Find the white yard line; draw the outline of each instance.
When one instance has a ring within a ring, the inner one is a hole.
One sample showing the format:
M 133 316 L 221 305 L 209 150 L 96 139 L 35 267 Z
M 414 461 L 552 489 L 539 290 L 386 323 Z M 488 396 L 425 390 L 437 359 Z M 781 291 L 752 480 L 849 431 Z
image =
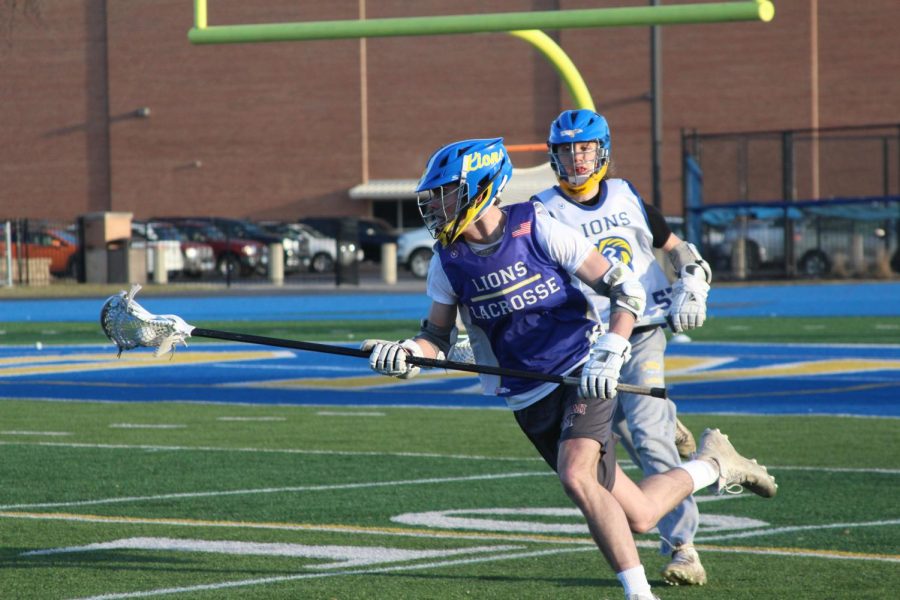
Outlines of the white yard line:
M 256 417 L 241 417 L 221 416 L 216 418 L 216 420 L 229 422 L 233 421 L 238 422 L 278 422 L 287 421 L 286 417 L 268 417 L 264 416 Z
M 513 457 L 504 457 L 475 455 L 405 452 L 349 451 L 303 449 L 282 449 L 242 447 L 182 446 L 131 444 L 94 444 L 82 443 L 7 441 L 0 440 L 0 445 L 30 445 L 51 447 L 90 448 L 109 450 L 174 451 L 225 452 L 285 454 L 350 456 L 430 458 L 482 461 L 544 462 L 542 458 L 535 456 Z M 767 468 L 774 471 L 783 470 L 835 473 L 886 474 L 893 475 L 900 474 L 900 468 L 854 467 L 831 467 L 792 465 L 778 465 L 766 464 Z M 631 466 L 620 461 L 623 469 L 630 470 Z
M 476 557 L 367 569 L 356 569 L 241 580 L 171 588 L 162 588 L 132 592 L 105 594 L 78 598 L 72 600 L 117 600 L 131 598 L 139 598 L 204 591 L 210 591 L 328 577 L 401 572 L 528 558 L 578 552 L 596 552 L 594 545 L 587 540 L 583 545 L 525 552 L 512 552 L 484 557 Z M 700 546 L 704 551 L 725 553 L 814 558 L 833 560 L 871 560 L 895 563 L 900 561 L 899 557 L 860 554 L 854 553 L 785 548 L 758 548 L 714 547 Z M 875 523 L 846 524 L 835 524 L 834 527 L 862 526 L 871 526 Z M 642 542 L 641 547 L 655 547 L 655 542 Z M 809 525 L 810 529 L 819 527 Z M 730 536 L 719 536 L 726 539 Z
M 69 436 L 74 434 L 72 432 L 50 431 L 36 431 L 14 430 L 7 430 L 3 431 L 0 431 L 0 435 L 32 436 Z
M 30 509 L 37 508 L 64 508 L 81 506 L 117 504 L 136 502 L 207 497 L 220 497 L 240 495 L 326 491 L 414 485 L 422 485 L 489 480 L 497 480 L 526 477 L 543 477 L 554 475 L 550 470 L 545 471 L 489 474 L 460 477 L 430 478 L 420 479 L 321 485 L 292 486 L 272 488 L 258 488 L 196 492 L 173 493 L 143 496 L 117 497 L 65 502 L 4 505 L 0 506 L 0 510 Z
M 182 452 L 183 451 L 256 453 L 346 456 L 437 458 L 460 460 L 487 461 L 544 462 L 539 456 L 512 457 L 504 457 L 473 455 L 430 453 L 404 452 L 350 451 L 298 449 L 280 449 L 245 447 L 178 446 L 135 444 L 104 444 L 45 442 L 5 441 L 0 439 L 0 445 L 31 445 L 51 447 L 74 448 L 90 448 L 106 450 L 141 450 Z
M 741 539 L 754 537 L 780 535 L 787 533 L 793 533 L 801 531 L 814 531 L 828 529 L 835 529 L 857 527 L 874 527 L 895 526 L 900 525 L 900 519 L 895 519 L 891 520 L 885 520 L 868 522 L 850 523 L 838 523 L 817 525 L 791 526 L 765 529 L 718 535 L 700 535 L 695 538 L 695 542 L 699 544 L 712 541 Z
M 580 536 L 524 533 L 506 533 L 395 527 L 365 527 L 342 525 L 238 521 L 209 521 L 190 519 L 153 518 L 55 513 L 0 512 L 0 518 L 133 525 L 150 525 L 201 528 L 222 528 L 325 532 L 358 535 L 488 541 L 497 542 L 543 543 L 586 546 L 593 548 L 594 544 L 588 535 Z M 900 556 L 830 550 L 815 550 L 799 548 L 770 548 L 731 546 L 714 546 L 706 542 L 723 541 L 804 531 L 891 526 L 900 525 L 900 519 L 879 521 L 840 523 L 760 529 L 748 532 L 739 532 L 700 536 L 695 539 L 699 547 L 705 551 L 724 553 L 747 553 L 800 556 L 846 560 L 871 560 L 885 562 L 900 562 Z M 639 540 L 635 542 L 639 548 L 652 549 L 659 547 L 656 540 Z
M 329 416 L 352 417 L 379 417 L 386 416 L 386 413 L 382 412 L 366 412 L 336 411 L 318 411 L 315 415 L 322 416 Z
M 410 571 L 453 566 L 533 557 L 575 552 L 596 551 L 592 546 L 587 548 L 562 548 L 528 552 L 501 554 L 488 557 L 461 559 L 370 569 L 361 569 L 333 572 L 304 574 L 243 580 L 176 588 L 164 588 L 131 593 L 111 594 L 79 598 L 74 600 L 117 600 L 129 598 L 138 598 L 199 591 L 209 591 L 248 586 L 327 577 Z
M 121 429 L 180 429 L 188 427 L 184 424 L 171 424 L 127 423 L 111 423 L 108 428 Z

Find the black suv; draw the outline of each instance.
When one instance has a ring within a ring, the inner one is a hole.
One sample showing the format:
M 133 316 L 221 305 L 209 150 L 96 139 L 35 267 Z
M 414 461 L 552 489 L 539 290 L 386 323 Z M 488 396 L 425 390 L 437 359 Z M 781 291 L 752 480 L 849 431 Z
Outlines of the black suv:
M 346 216 L 342 217 L 305 217 L 297 220 L 310 226 L 333 238 L 339 238 L 340 223 L 354 219 L 358 225 L 357 229 L 358 241 L 364 253 L 364 260 L 369 260 L 377 263 L 381 262 L 381 245 L 388 243 L 396 244 L 400 233 L 384 220 L 375 218 Z

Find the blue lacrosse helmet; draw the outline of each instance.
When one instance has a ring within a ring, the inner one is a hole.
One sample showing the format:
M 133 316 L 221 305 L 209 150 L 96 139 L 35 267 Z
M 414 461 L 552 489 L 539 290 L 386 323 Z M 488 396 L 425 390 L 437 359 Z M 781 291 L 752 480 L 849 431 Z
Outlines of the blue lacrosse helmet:
M 564 111 L 551 124 L 547 143 L 549 150 L 551 165 L 563 189 L 569 192 L 579 193 L 602 180 L 608 168 L 610 147 L 610 131 L 606 118 L 592 110 L 580 109 Z M 593 163 L 585 173 L 569 173 L 565 163 L 574 168 L 577 153 L 575 147 L 578 142 L 597 142 L 597 148 Z M 568 145 L 566 151 L 562 152 L 559 147 L 564 144 Z
M 456 240 L 469 225 L 477 221 L 498 198 L 511 177 L 513 168 L 502 138 L 461 140 L 442 147 L 431 156 L 416 188 L 419 210 L 431 235 L 444 246 L 448 246 Z

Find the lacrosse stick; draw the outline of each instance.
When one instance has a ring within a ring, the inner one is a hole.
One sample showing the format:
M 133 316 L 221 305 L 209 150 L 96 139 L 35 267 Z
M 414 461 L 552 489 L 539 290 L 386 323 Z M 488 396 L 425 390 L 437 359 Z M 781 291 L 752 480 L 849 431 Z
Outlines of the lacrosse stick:
M 309 342 L 282 339 L 194 327 L 176 315 L 154 315 L 138 304 L 133 298 L 141 286 L 135 284 L 129 292 L 121 292 L 107 299 L 101 310 L 100 322 L 105 334 L 118 347 L 119 355 L 124 351 L 142 347 L 154 347 L 156 357 L 173 350 L 179 345 L 186 346 L 187 337 L 199 337 L 302 350 L 362 358 L 369 358 L 371 352 L 359 349 Z M 419 367 L 436 368 L 529 379 L 577 386 L 580 382 L 579 378 L 504 368 L 411 356 L 406 361 Z M 666 389 L 618 384 L 618 391 L 666 398 Z

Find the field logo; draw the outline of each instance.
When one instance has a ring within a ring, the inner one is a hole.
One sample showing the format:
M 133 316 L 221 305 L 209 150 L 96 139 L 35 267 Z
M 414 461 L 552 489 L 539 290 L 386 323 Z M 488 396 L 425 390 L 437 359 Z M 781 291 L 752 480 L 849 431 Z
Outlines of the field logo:
M 403 514 L 392 517 L 391 521 L 401 524 L 434 529 L 531 534 L 553 534 L 586 535 L 590 533 L 579 510 L 575 508 L 529 508 L 495 508 L 455 509 Z M 756 529 L 770 526 L 767 522 L 742 516 L 702 513 L 699 528 L 700 533 L 707 533 Z M 715 497 L 700 497 L 698 501 L 715 501 Z M 525 519 L 516 519 L 517 516 Z

